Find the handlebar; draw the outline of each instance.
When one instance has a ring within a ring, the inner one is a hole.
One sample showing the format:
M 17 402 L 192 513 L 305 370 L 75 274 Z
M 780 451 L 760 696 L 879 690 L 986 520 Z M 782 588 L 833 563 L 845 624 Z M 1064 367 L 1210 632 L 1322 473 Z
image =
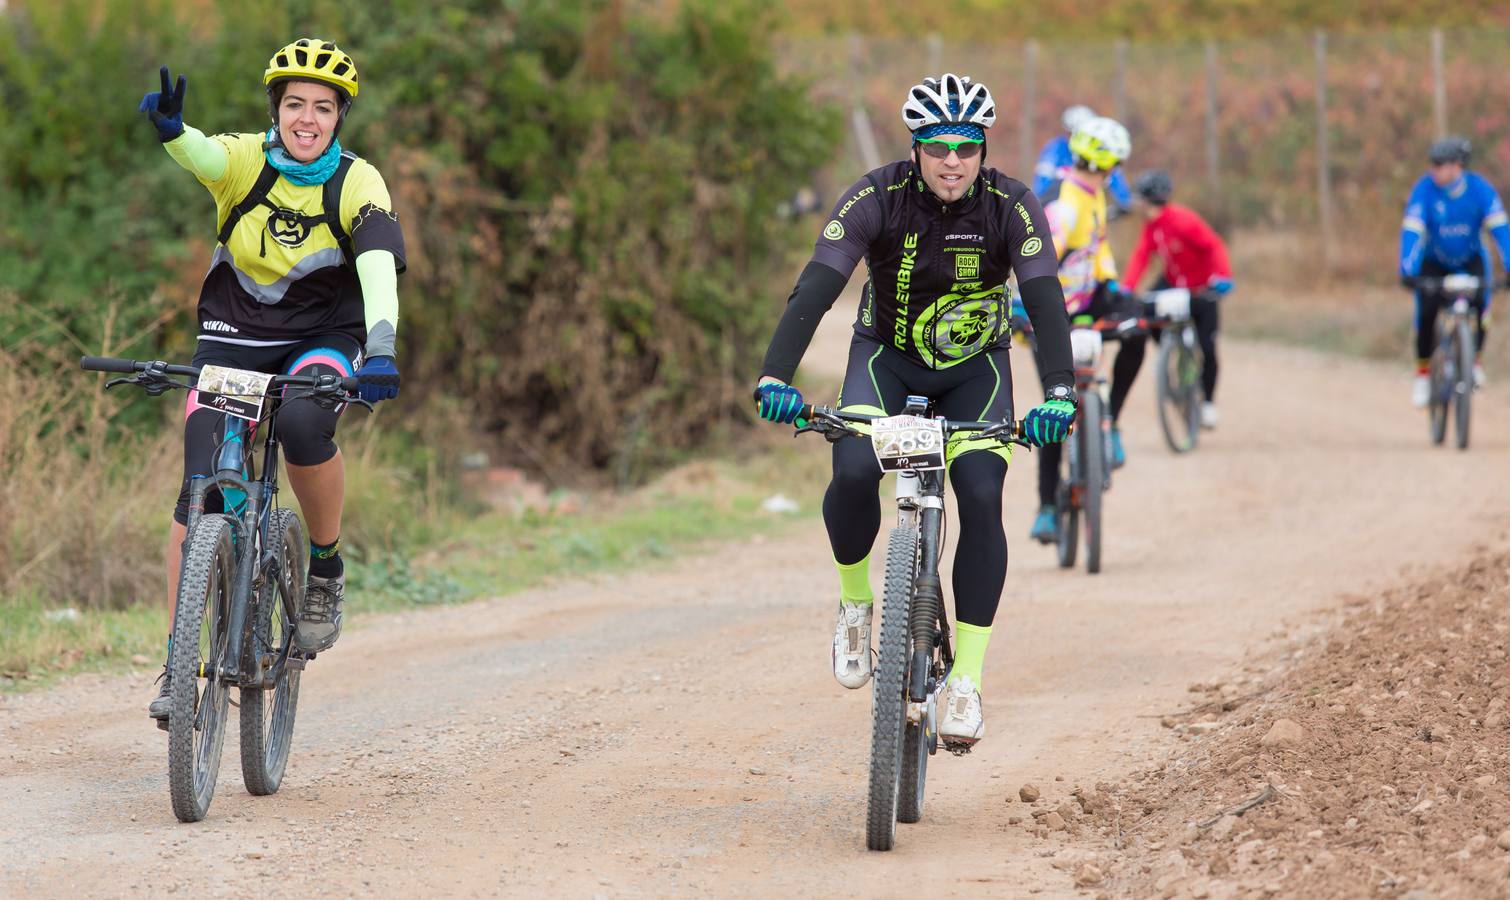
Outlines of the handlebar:
M 1412 289 L 1430 293 L 1439 293 L 1447 291 L 1447 281 L 1456 276 L 1449 275 L 1445 276 L 1410 276 L 1402 279 L 1402 286 Z M 1458 288 L 1454 293 L 1475 294 L 1485 285 L 1485 281 L 1477 276 L 1468 275 L 1467 279 L 1472 279 L 1474 285 L 1471 289 L 1464 287 Z M 1510 288 L 1510 274 L 1493 280 L 1489 283 L 1496 288 Z M 1462 274 L 1455 277 L 1461 278 Z
M 174 388 L 189 390 L 195 388 L 194 384 L 174 380 L 173 376 L 197 379 L 201 373 L 201 367 L 172 364 L 162 361 L 142 361 L 120 358 L 85 356 L 80 359 L 81 370 L 129 374 L 133 377 L 113 379 L 106 384 L 107 389 L 123 384 L 134 384 L 142 387 L 150 394 L 155 396 Z M 315 399 L 348 402 L 372 408 L 370 403 L 357 396 L 363 379 L 357 376 L 338 376 L 327 374 L 311 375 L 274 375 L 269 382 L 268 388 L 285 387 L 304 388 L 308 390 L 307 396 Z
M 797 414 L 797 421 L 803 423 L 796 428 L 797 433 L 817 432 L 834 441 L 844 437 L 864 437 L 865 433 L 851 427 L 850 424 L 867 424 L 890 416 L 856 413 L 819 405 L 805 404 Z M 1023 437 L 1023 424 L 1021 420 L 996 422 L 940 419 L 946 437 L 960 432 L 978 432 L 975 439 L 993 439 L 1000 442 L 1032 447 Z M 758 403 L 761 394 L 757 388 L 753 394 Z
M 182 376 L 198 378 L 201 372 L 200 367 L 171 364 L 160 361 L 139 361 L 120 358 L 85 356 L 79 361 L 83 370 L 118 373 L 149 373 L 160 376 Z M 318 388 L 333 386 L 349 393 L 358 392 L 362 380 L 356 376 L 341 377 L 323 374 L 319 375 L 274 375 L 269 384 L 270 388 L 284 386 Z M 187 388 L 193 385 L 179 385 Z

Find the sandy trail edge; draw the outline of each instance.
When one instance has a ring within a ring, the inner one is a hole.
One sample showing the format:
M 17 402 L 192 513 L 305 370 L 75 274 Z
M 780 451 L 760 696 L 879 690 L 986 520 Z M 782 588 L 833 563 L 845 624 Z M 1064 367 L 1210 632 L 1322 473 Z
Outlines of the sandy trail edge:
M 902 827 L 896 852 L 867 854 L 862 833 L 870 692 L 843 692 L 827 672 L 833 581 L 819 524 L 780 539 L 726 545 L 651 571 L 579 582 L 457 608 L 391 616 L 351 635 L 307 673 L 289 776 L 276 798 L 253 799 L 242 791 L 232 736 L 209 822 L 178 826 L 168 810 L 162 739 L 143 717 L 146 677 L 82 677 L 54 690 L 0 704 L 0 896 L 142 896 L 187 890 L 206 895 L 392 894 L 609 896 L 823 894 L 903 895 L 925 880 L 933 894 L 1073 894 L 1034 838 L 1005 822 L 1023 807 L 1006 801 L 1027 780 L 1062 790 L 1129 772 L 1161 753 L 1168 739 L 1147 715 L 1184 706 L 1186 684 L 1225 671 L 1283 624 L 1304 622 L 1343 593 L 1381 589 L 1412 564 L 1464 556 L 1474 542 L 1504 546 L 1510 442 L 1505 394 L 1480 394 L 1473 450 L 1465 454 L 1426 446 L 1422 417 L 1406 408 L 1407 374 L 1394 367 L 1229 341 L 1224 360 L 1224 426 L 1191 458 L 1173 458 L 1158 439 L 1147 376 L 1131 398 L 1125 424 L 1132 461 L 1108 495 L 1106 569 L 1099 577 L 1055 568 L 1050 552 L 1024 540 L 1034 503 L 1033 461 L 1024 454 L 1008 480 L 1007 523 L 1014 558 L 986 674 L 989 739 L 969 758 L 935 757 L 924 823 Z M 1031 366 L 1019 363 L 1018 400 L 1031 402 Z

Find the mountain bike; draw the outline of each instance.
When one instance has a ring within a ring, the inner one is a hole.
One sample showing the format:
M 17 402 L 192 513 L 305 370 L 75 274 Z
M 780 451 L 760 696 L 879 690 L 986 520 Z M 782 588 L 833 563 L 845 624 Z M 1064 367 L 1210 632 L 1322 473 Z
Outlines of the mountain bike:
M 1192 294 L 1187 288 L 1169 288 L 1139 296 L 1145 305 L 1150 328 L 1160 333 L 1155 381 L 1157 410 L 1162 431 L 1169 449 L 1178 454 L 1191 452 L 1196 448 L 1200 431 L 1200 415 L 1204 394 L 1201 378 L 1204 361 L 1191 312 Z
M 1106 409 L 1103 394 L 1107 379 L 1099 372 L 1104 344 L 1103 331 L 1125 332 L 1139 320 L 1114 321 L 1104 320 L 1089 326 L 1072 325 L 1070 333 L 1075 376 L 1075 386 L 1079 402 L 1071 434 L 1065 441 L 1064 466 L 1055 499 L 1058 525 L 1055 544 L 1060 568 L 1072 568 L 1076 565 L 1081 521 L 1083 516 L 1087 572 L 1094 575 L 1100 571 L 1101 559 L 1103 494 L 1111 487 L 1111 418 Z
M 973 431 L 976 438 L 1026 446 L 1019 422 L 966 422 L 937 418 L 928 397 L 909 396 L 900 415 L 887 417 L 852 413 L 825 407 L 805 406 L 798 418 L 798 433 L 817 432 L 832 442 L 850 437 L 869 437 L 882 470 L 896 472 L 897 524 L 888 537 L 878 658 L 873 678 L 873 716 L 866 824 L 867 847 L 883 852 L 893 848 L 897 822 L 916 823 L 922 818 L 928 758 L 939 751 L 937 703 L 953 664 L 949 622 L 938 571 L 943 544 L 946 449 L 950 436 Z M 945 749 L 959 756 L 970 751 L 969 745 L 945 741 Z
M 372 408 L 356 394 L 359 378 L 328 375 L 271 375 L 213 366 L 198 367 L 100 357 L 83 357 L 83 370 L 129 374 L 106 382 L 105 389 L 130 384 L 155 397 L 173 389 L 198 390 L 200 402 L 225 413 L 213 476 L 193 478 L 168 667 L 171 678 L 171 712 L 167 723 L 170 798 L 179 821 L 201 821 L 207 814 L 216 785 L 228 715 L 230 687 L 239 688 L 240 759 L 247 790 L 257 796 L 277 792 L 287 765 L 302 671 L 313 656 L 297 649 L 293 633 L 303 598 L 308 542 L 295 512 L 278 506 L 278 413 L 287 401 L 307 398 L 330 408 L 346 402 Z M 263 447 L 260 477 L 250 448 L 260 428 Z
M 1443 293 L 1448 299 L 1438 316 L 1438 342 L 1430 360 L 1429 433 L 1433 444 L 1442 444 L 1446 438 L 1448 414 L 1452 412 L 1456 448 L 1465 450 L 1468 445 L 1472 395 L 1474 390 L 1473 372 L 1476 356 L 1474 333 L 1475 308 L 1481 285 L 1480 279 L 1474 275 L 1458 273 L 1440 277 L 1421 277 L 1416 279 L 1416 288 L 1424 293 Z

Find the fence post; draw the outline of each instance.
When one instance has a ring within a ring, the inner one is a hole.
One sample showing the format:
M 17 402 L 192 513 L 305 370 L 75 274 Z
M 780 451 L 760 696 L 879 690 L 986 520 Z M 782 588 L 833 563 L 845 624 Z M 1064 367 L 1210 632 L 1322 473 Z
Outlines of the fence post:
M 1039 50 L 1036 40 L 1029 40 L 1026 45 L 1021 76 L 1021 117 L 1019 129 L 1022 180 L 1031 185 L 1034 178 L 1033 171 L 1037 156 L 1033 132 L 1034 114 L 1036 107 L 1036 78 Z
M 849 36 L 851 65 L 851 125 L 862 162 L 867 170 L 872 170 L 881 166 L 881 158 L 866 106 L 864 95 L 864 80 L 865 40 L 858 32 L 851 32 Z
M 1326 55 L 1326 32 L 1318 30 L 1315 35 L 1318 162 L 1318 196 L 1322 237 L 1324 266 L 1330 272 L 1335 260 L 1335 247 L 1331 182 L 1329 160 L 1329 143 L 1326 80 L 1327 76 Z
M 1433 87 L 1433 104 L 1435 131 L 1435 137 L 1439 140 L 1447 136 L 1448 129 L 1447 116 L 1447 103 L 1444 67 L 1444 41 L 1442 29 L 1438 27 L 1432 29 L 1431 36 Z
M 1214 41 L 1208 40 L 1205 45 L 1206 115 L 1206 138 L 1205 145 L 1208 183 L 1213 201 L 1225 212 L 1226 202 L 1222 194 L 1219 171 L 1220 160 L 1219 153 L 1217 65 L 1217 49 Z
M 1126 85 L 1128 50 L 1129 46 L 1127 39 L 1118 39 L 1115 43 L 1115 66 L 1114 105 L 1117 121 L 1126 126 L 1128 122 L 1128 106 Z

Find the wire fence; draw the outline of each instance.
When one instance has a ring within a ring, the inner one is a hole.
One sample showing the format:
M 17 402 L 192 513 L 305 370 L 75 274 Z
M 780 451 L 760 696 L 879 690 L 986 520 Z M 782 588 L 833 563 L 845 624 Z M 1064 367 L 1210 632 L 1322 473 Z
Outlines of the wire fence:
M 947 43 L 936 36 L 913 40 L 844 37 L 790 40 L 783 48 L 785 64 L 814 78 L 814 91 L 850 109 L 850 147 L 840 179 L 878 159 L 900 158 L 907 151 L 898 111 L 904 91 L 924 74 L 953 70 L 989 85 L 999 105 L 990 163 L 1027 181 L 1041 146 L 1059 132 L 1059 115 L 1068 104 L 1083 103 L 1128 125 L 1134 142 L 1129 174 L 1160 167 L 1175 175 L 1178 199 L 1199 208 L 1222 229 L 1284 230 L 1302 236 L 1311 257 L 1294 263 L 1336 274 L 1390 273 L 1404 198 L 1423 171 L 1429 142 L 1451 131 L 1473 139 L 1475 169 L 1501 187 L 1510 170 L 1510 88 L 1497 65 L 1510 49 L 1510 29 L 1483 29 L 1301 34 L 1189 44 L 1127 43 Z

